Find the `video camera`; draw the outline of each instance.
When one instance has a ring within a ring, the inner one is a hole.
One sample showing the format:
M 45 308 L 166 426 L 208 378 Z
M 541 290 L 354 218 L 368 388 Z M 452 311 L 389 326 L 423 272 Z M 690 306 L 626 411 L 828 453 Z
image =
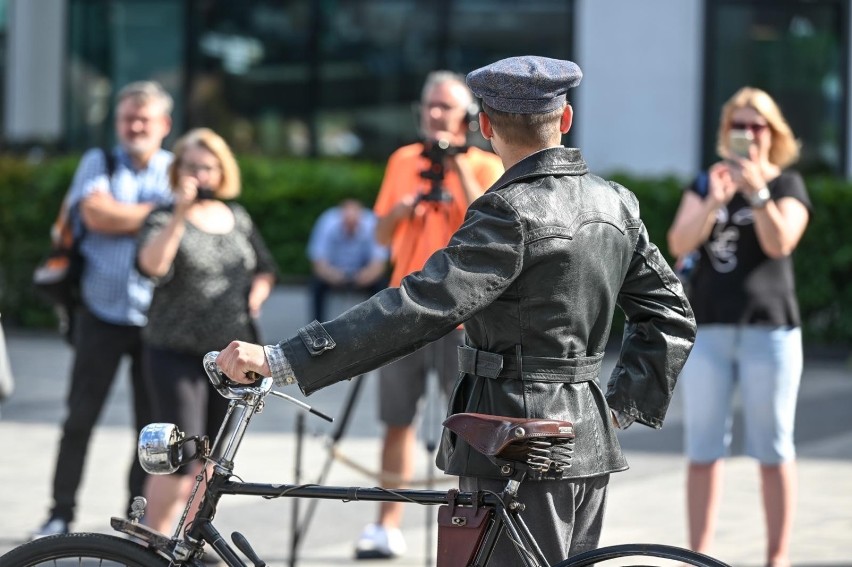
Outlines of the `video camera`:
M 464 153 L 469 149 L 469 145 L 453 146 L 446 140 L 428 140 L 424 142 L 424 149 L 421 155 L 430 159 L 430 168 L 420 172 L 420 176 L 430 181 L 430 190 L 419 195 L 415 203 L 416 204 L 422 201 L 439 203 L 452 201 L 452 195 L 444 188 L 443 183 L 445 173 L 444 158 Z

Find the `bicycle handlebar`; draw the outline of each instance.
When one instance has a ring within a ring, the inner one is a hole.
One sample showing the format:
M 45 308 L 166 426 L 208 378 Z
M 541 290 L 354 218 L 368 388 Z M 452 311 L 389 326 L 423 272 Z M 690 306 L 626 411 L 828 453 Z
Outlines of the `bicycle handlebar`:
M 257 396 L 262 399 L 269 394 L 284 399 L 305 410 L 329 422 L 334 422 L 333 418 L 323 413 L 309 405 L 281 392 L 271 390 L 274 383 L 272 377 L 260 377 L 258 381 L 251 385 L 240 384 L 231 380 L 221 372 L 216 362 L 220 351 L 210 351 L 203 357 L 203 366 L 213 386 L 219 394 L 228 399 L 243 399 L 249 396 Z
M 268 394 L 272 388 L 273 382 L 272 378 L 265 377 L 251 385 L 240 384 L 231 380 L 223 374 L 216 363 L 220 351 L 211 351 L 206 354 L 203 359 L 203 366 L 214 388 L 224 397 L 228 399 L 242 399 L 249 395 L 258 395 L 262 397 Z

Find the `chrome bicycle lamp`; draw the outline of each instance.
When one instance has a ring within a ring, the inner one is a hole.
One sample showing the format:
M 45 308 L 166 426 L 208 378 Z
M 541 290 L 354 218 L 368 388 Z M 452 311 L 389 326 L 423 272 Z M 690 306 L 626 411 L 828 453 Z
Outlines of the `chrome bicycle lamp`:
M 181 446 L 184 440 L 184 433 L 179 430 L 176 425 L 168 423 L 155 423 L 145 426 L 140 433 L 137 448 L 139 461 L 143 469 L 150 474 L 160 475 L 173 473 L 183 464 L 181 456 Z

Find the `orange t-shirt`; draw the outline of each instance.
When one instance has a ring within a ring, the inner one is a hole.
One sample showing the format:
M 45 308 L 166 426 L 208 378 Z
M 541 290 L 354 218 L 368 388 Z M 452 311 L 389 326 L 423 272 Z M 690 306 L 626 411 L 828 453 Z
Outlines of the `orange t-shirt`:
M 467 208 L 467 198 L 456 171 L 445 171 L 443 185 L 453 198 L 449 203 L 420 202 L 410 218 L 401 220 L 396 226 L 391 239 L 391 260 L 394 266 L 390 281 L 390 286 L 399 286 L 402 278 L 414 271 L 420 270 L 431 255 L 448 244 L 451 236 L 462 224 Z M 417 195 L 429 191 L 431 182 L 419 174 L 430 167 L 430 159 L 421 155 L 424 147 L 421 142 L 399 148 L 390 156 L 383 181 L 373 210 L 377 216 L 386 216 L 398 202 L 410 195 Z M 472 146 L 465 154 L 473 174 L 485 191 L 504 173 L 501 160 L 495 155 Z

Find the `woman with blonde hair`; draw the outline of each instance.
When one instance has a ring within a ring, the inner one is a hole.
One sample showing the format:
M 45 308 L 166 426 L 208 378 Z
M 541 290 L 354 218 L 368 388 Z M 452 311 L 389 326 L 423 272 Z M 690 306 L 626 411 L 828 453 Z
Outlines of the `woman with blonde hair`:
M 766 564 L 777 567 L 790 565 L 789 551 L 797 489 L 793 433 L 796 401 L 802 369 L 801 321 L 795 291 L 792 255 L 809 221 L 811 204 L 801 175 L 788 167 L 798 159 L 799 147 L 777 104 L 765 91 L 744 86 L 722 107 L 717 149 L 722 159 L 686 188 L 667 238 L 670 252 L 679 258 L 696 250 L 699 255 L 694 273 L 690 277 L 690 298 L 698 325 L 697 341 L 679 380 L 685 403 L 685 443 L 688 460 L 687 495 L 690 546 L 695 550 L 708 553 L 713 539 L 723 480 L 723 458 L 728 454 L 731 439 L 732 397 L 735 385 L 740 390 L 745 428 L 746 453 L 760 463 L 763 504 L 768 538 Z
M 174 200 L 173 205 L 153 210 L 140 230 L 137 263 L 142 273 L 154 279 L 156 285 L 143 338 L 145 345 L 145 373 L 152 399 L 154 422 L 175 423 L 187 436 L 200 435 L 214 437 L 227 409 L 227 401 L 215 392 L 202 368 L 202 356 L 238 336 L 246 340 L 258 340 L 254 322 L 275 281 L 276 266 L 247 212 L 239 205 L 224 201 L 236 198 L 240 192 L 240 175 L 236 161 L 226 142 L 212 130 L 200 128 L 188 132 L 175 144 L 173 161 L 169 174 Z M 149 477 L 145 492 L 148 503 L 144 522 L 162 533 L 169 533 L 191 491 L 194 475 L 201 471 L 201 464 L 194 463 L 171 475 Z

